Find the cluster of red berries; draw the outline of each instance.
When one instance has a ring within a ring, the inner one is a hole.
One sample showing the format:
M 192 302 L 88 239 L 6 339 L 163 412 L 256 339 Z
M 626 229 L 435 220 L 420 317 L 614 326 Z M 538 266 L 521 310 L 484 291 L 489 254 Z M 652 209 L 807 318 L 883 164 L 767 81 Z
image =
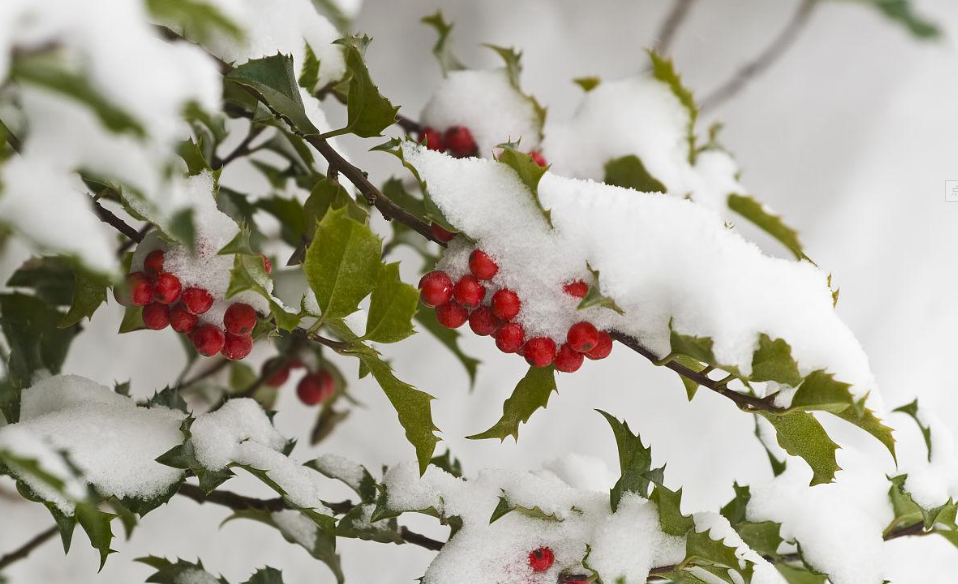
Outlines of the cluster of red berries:
M 553 364 L 558 371 L 570 373 L 578 370 L 586 357 L 593 360 L 603 359 L 611 353 L 612 339 L 607 332 L 598 330 L 589 322 L 579 322 L 571 326 L 567 333 L 566 342 L 560 347 L 549 337 L 535 337 L 527 339 L 522 325 L 514 321 L 521 309 L 521 301 L 516 291 L 502 287 L 493 294 L 487 304 L 482 304 L 488 294 L 484 282 L 492 279 L 498 273 L 498 266 L 488 254 L 477 248 L 469 257 L 469 273 L 454 283 L 446 272 L 439 270 L 428 273 L 419 281 L 420 301 L 427 307 L 435 308 L 438 322 L 448 328 L 457 328 L 468 322 L 473 332 L 481 336 L 492 335 L 498 348 L 505 353 L 516 353 L 524 357 L 529 364 L 536 367 L 544 367 Z M 574 297 L 583 298 L 587 295 L 589 287 L 584 281 L 575 281 L 564 285 L 564 291 Z
M 469 129 L 462 126 L 451 126 L 443 133 L 431 127 L 424 127 L 421 131 L 419 139 L 420 143 L 424 143 L 427 149 L 448 153 L 457 158 L 466 158 L 478 155 L 478 146 Z M 528 154 L 541 167 L 545 167 L 547 163 L 541 152 L 534 150 Z
M 114 288 L 114 296 L 122 305 L 143 306 L 143 323 L 150 329 L 161 330 L 169 326 L 178 333 L 187 334 L 200 355 L 211 356 L 221 352 L 229 360 L 239 360 L 247 356 L 252 350 L 252 332 L 259 316 L 250 305 L 243 303 L 233 303 L 226 311 L 223 318 L 223 328 L 214 325 L 199 322 L 199 316 L 207 312 L 213 305 L 214 299 L 211 293 L 203 288 L 195 287 L 182 288 L 181 282 L 174 274 L 164 271 L 164 251 L 155 249 L 145 257 L 143 271 L 133 272 L 127 278 L 127 289 Z M 264 264 L 268 274 L 271 270 L 270 261 L 263 255 Z
M 300 381 L 297 386 L 297 395 L 301 402 L 309 406 L 317 405 L 327 400 L 336 392 L 336 381 L 332 374 L 326 369 L 320 369 L 316 371 L 309 371 Z M 288 379 L 292 369 L 303 368 L 307 366 L 299 359 L 293 359 L 288 361 L 269 375 L 265 381 L 265 385 L 276 388 L 282 386 Z M 264 372 L 274 369 L 283 358 L 275 357 L 266 361 L 263 365 Z

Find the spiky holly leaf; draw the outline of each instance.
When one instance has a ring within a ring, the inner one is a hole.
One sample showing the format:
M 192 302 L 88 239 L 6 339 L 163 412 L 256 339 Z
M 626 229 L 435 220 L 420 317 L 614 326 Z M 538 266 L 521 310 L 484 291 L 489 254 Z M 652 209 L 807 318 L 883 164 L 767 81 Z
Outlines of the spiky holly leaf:
M 664 184 L 657 180 L 646 168 L 639 157 L 635 155 L 629 155 L 609 160 L 604 167 L 605 171 L 603 183 L 633 189 L 640 192 L 649 193 L 666 193 L 667 189 Z
M 281 571 L 271 567 L 267 566 L 256 571 L 247 581 L 241 584 L 284 584 Z
M 875 415 L 874 411 L 864 406 L 865 399 L 864 397 L 852 406 L 834 415 L 848 422 L 857 426 L 870 434 L 885 446 L 897 464 L 897 457 L 895 447 L 896 442 L 891 428 L 887 426 Z
M 345 207 L 328 211 L 317 226 L 315 236 L 307 251 L 304 268 L 309 285 L 315 294 L 323 319 L 341 319 L 356 311 L 359 303 L 375 288 L 381 269 L 381 241 L 368 226 L 349 217 Z
M 620 477 L 610 492 L 611 509 L 615 511 L 624 493 L 628 492 L 635 493 L 644 498 L 649 498 L 649 489 L 653 482 L 661 484 L 663 468 L 653 469 L 651 447 L 644 446 L 639 434 L 633 434 L 628 424 L 601 410 L 595 410 L 606 419 L 613 431 L 618 451 L 620 470 Z
M 666 84 L 688 113 L 688 120 L 686 133 L 689 151 L 688 160 L 694 163 L 697 151 L 695 134 L 694 130 L 699 111 L 691 91 L 683 83 L 681 77 L 675 69 L 671 59 L 663 57 L 649 49 L 648 54 L 652 64 L 652 74 L 654 78 Z
M 419 21 L 434 28 L 438 36 L 437 40 L 433 47 L 432 51 L 438 62 L 444 75 L 451 71 L 463 70 L 465 67 L 461 62 L 453 53 L 449 45 L 449 37 L 454 25 L 444 19 L 441 10 L 438 10 L 432 15 L 424 17 Z
M 403 139 L 394 138 L 373 148 L 372 151 L 380 151 L 389 153 L 398 158 L 406 169 L 409 170 L 419 184 L 423 194 L 422 211 L 418 211 L 420 206 L 408 210 L 413 213 L 420 212 L 424 213 L 423 218 L 435 223 L 452 233 L 458 233 L 458 230 L 447 220 L 439 207 L 431 197 L 426 184 L 421 178 L 417 169 L 405 160 L 402 149 Z
M 538 165 L 529 154 L 519 152 L 510 146 L 506 145 L 499 156 L 498 161 L 511 167 L 517 174 L 519 178 L 527 188 L 541 214 L 548 224 L 550 228 L 554 228 L 551 217 L 551 212 L 543 207 L 538 194 L 538 184 L 542 177 L 548 169 Z
M 242 29 L 223 13 L 215 4 L 198 0 L 146 0 L 146 7 L 153 19 L 166 24 L 174 25 L 178 31 L 182 31 L 186 37 L 199 42 L 204 42 L 212 39 L 220 35 L 231 37 L 233 41 L 241 41 L 244 36 Z
M 347 124 L 345 128 L 326 134 L 330 136 L 346 133 L 351 133 L 360 137 L 374 137 L 381 136 L 383 130 L 395 123 L 399 107 L 393 105 L 379 90 L 372 80 L 364 60 L 365 51 L 371 40 L 367 35 L 362 37 L 346 37 L 335 42 L 344 47 L 344 54 L 347 73 L 343 83 L 348 84 L 347 101 Z
M 792 252 L 798 260 L 808 259 L 799 240 L 798 232 L 785 224 L 782 218 L 752 196 L 732 193 L 728 196 L 727 203 L 729 208 L 745 218 L 776 239 Z
M 545 408 L 552 393 L 557 391 L 554 368 L 550 366 L 541 368 L 531 367 L 522 380 L 518 383 L 511 396 L 504 402 L 502 417 L 491 427 L 484 432 L 466 437 L 473 440 L 482 439 L 497 438 L 504 442 L 506 437 L 511 436 L 517 441 L 520 424 L 527 422 L 535 411 L 541 408 Z
M 555 521 L 561 521 L 561 519 L 554 514 L 547 514 L 541 508 L 537 506 L 530 508 L 521 506 L 511 502 L 505 494 L 499 496 L 499 502 L 490 517 L 489 522 L 491 524 L 509 513 L 515 511 L 521 514 L 535 519 Z
M 694 522 L 691 516 L 682 515 L 681 504 L 682 488 L 675 492 L 660 484 L 656 484 L 649 498 L 657 506 L 660 526 L 665 533 L 675 536 L 684 536 L 689 530 L 694 528 Z
M 360 496 L 360 500 L 366 503 L 374 501 L 377 494 L 377 482 L 365 467 L 346 461 L 334 460 L 321 457 L 308 462 L 303 465 L 312 468 L 329 478 L 341 481 L 353 490 Z M 354 475 L 357 469 L 362 477 L 356 482 Z M 344 465 L 348 467 L 344 471 Z
M 441 455 L 437 455 L 430 460 L 430 464 L 438 467 L 457 478 L 461 478 L 463 475 L 461 462 L 451 454 L 451 450 L 447 450 Z
M 147 556 L 134 559 L 134 561 L 148 565 L 156 570 L 145 582 L 159 584 L 180 584 L 184 578 L 191 577 L 196 578 L 199 573 L 213 581 L 223 584 L 230 584 L 222 576 L 218 578 L 207 572 L 200 561 L 193 563 L 180 559 L 173 562 L 157 556 Z
M 770 521 L 757 522 L 743 521 L 736 525 L 735 529 L 749 547 L 761 554 L 767 556 L 776 556 L 779 547 L 784 540 L 781 536 L 781 524 L 776 522 Z
M 911 0 L 855 0 L 861 3 L 874 8 L 891 21 L 901 26 L 916 38 L 924 40 L 937 40 L 943 36 L 942 30 L 938 24 L 920 14 L 915 7 L 915 3 Z
M 320 62 L 314 51 L 308 42 L 305 42 L 305 53 L 304 62 L 297 80 L 299 86 L 312 94 L 319 82 L 320 70 Z
M 577 306 L 577 310 L 581 310 L 593 307 L 599 307 L 609 309 L 619 314 L 624 314 L 624 310 L 620 308 L 613 299 L 605 296 L 601 293 L 600 278 L 600 273 L 587 263 L 587 268 L 592 275 L 593 283 L 589 287 L 586 295 Z
M 682 355 L 676 355 L 673 360 L 687 368 L 697 373 L 703 372 L 708 367 L 693 358 Z M 683 375 L 679 376 L 686 390 L 688 400 L 691 401 L 699 388 L 699 384 Z
M 786 460 L 779 460 L 766 443 L 762 437 L 759 418 L 758 414 L 753 414 L 753 419 L 755 424 L 754 433 L 756 437 L 759 441 L 766 453 L 774 476 L 778 476 L 785 471 L 787 464 Z
M 191 439 L 190 427 L 195 419 L 187 416 L 180 428 L 185 437 L 183 444 L 174 447 L 155 460 L 160 463 L 172 467 L 192 471 L 199 481 L 199 487 L 208 495 L 220 485 L 235 475 L 228 467 L 217 471 L 211 471 L 199 462 L 195 454 L 195 449 Z
M 286 307 L 265 288 L 264 284 L 270 277 L 266 274 L 263 260 L 257 255 L 236 254 L 234 258 L 234 266 L 230 275 L 230 280 L 225 297 L 230 298 L 242 292 L 253 291 L 265 298 L 270 306 L 270 312 L 278 328 L 282 330 L 292 331 L 299 325 L 300 319 L 299 315 Z
M 741 522 L 745 521 L 747 506 L 751 498 L 749 485 L 739 485 L 736 480 L 733 484 L 733 489 L 735 493 L 735 497 L 727 504 L 721 508 L 720 512 L 730 523 L 733 527 Z
M 932 454 L 931 429 L 919 418 L 919 404 L 917 398 L 908 404 L 898 407 L 892 411 L 906 414 L 911 417 L 918 427 L 923 437 L 926 446 L 927 454 L 927 458 L 930 463 Z
M 816 574 L 804 567 L 798 567 L 780 563 L 775 563 L 776 568 L 788 584 L 826 584 L 827 576 L 822 574 Z
M 296 129 L 305 134 L 318 134 L 319 131 L 307 116 L 299 91 L 297 79 L 294 73 L 292 56 L 277 54 L 264 58 L 251 60 L 236 68 L 225 76 L 226 84 L 236 84 L 251 92 L 260 101 L 265 104 L 276 114 L 282 117 Z
M 160 406 L 185 413 L 189 413 L 187 404 L 176 387 L 167 386 L 162 390 L 155 392 L 153 396 L 146 402 L 145 407 L 150 408 Z
M 915 502 L 912 495 L 905 489 L 907 474 L 888 478 L 892 485 L 889 494 L 895 514 L 892 526 L 901 525 L 908 525 L 914 522 L 916 509 L 920 514 L 920 519 L 925 529 L 930 530 L 942 521 L 949 527 L 954 528 L 954 521 L 956 510 L 956 504 L 950 499 L 942 505 L 932 508 L 925 508 Z
M 75 509 L 75 516 L 78 522 L 88 536 L 92 546 L 100 553 L 100 561 L 99 570 L 101 571 L 105 564 L 108 555 L 116 551 L 109 548 L 114 536 L 110 524 L 115 515 L 100 511 L 95 504 L 83 502 L 77 505 Z
M 698 532 L 694 528 L 686 535 L 686 556 L 679 566 L 683 568 L 694 566 L 701 567 L 728 584 L 735 584 L 736 580 L 727 571 L 734 571 L 741 575 L 744 580 L 748 583 L 755 565 L 745 561 L 746 567 L 742 567 L 736 555 L 736 549 L 727 545 L 722 540 L 715 540 L 711 538 L 708 531 Z
M 670 321 L 670 343 L 672 355 L 683 355 L 701 362 L 714 365 L 715 363 L 715 357 L 712 349 L 713 343 L 712 339 L 707 337 L 698 337 L 679 333 L 674 330 Z
M 36 297 L 53 306 L 70 306 L 60 323 L 61 328 L 69 327 L 79 322 L 84 318 L 90 318 L 100 305 L 106 301 L 106 289 L 109 282 L 104 276 L 93 273 L 71 260 L 59 257 L 31 258 L 20 266 L 8 280 L 7 285 L 12 288 L 33 288 Z
M 597 76 L 587 76 L 573 79 L 573 82 L 583 89 L 584 92 L 589 92 L 596 88 L 601 83 L 601 79 Z
M 143 307 L 135 306 L 130 307 L 126 307 L 118 329 L 118 334 L 123 334 L 146 329 L 146 325 L 143 321 L 142 316 Z
M 810 485 L 827 483 L 832 481 L 836 472 L 840 469 L 836 460 L 835 452 L 839 447 L 828 435 L 818 421 L 810 412 L 794 412 L 782 415 L 769 412 L 758 412 L 775 428 L 779 445 L 791 455 L 800 457 L 808 463 L 814 473 Z
M 394 518 L 373 522 L 369 521 L 367 515 L 367 506 L 356 506 L 345 514 L 338 522 L 336 528 L 336 536 L 352 538 L 375 542 L 400 544 L 405 542 L 399 530 L 398 522 Z
M 758 348 L 754 351 L 752 359 L 752 373 L 749 380 L 756 381 L 773 381 L 793 387 L 798 386 L 802 381 L 802 377 L 799 372 L 797 362 L 792 358 L 790 345 L 782 339 L 772 340 L 766 333 L 759 334 Z
M 545 108 L 531 95 L 522 92 L 520 84 L 520 76 L 522 68 L 521 61 L 522 53 L 513 48 L 509 48 L 490 44 L 485 44 L 484 46 L 496 52 L 503 61 L 505 70 L 510 83 L 516 91 L 526 99 L 533 108 L 536 113 L 540 133 L 544 125 L 547 112 Z
M 458 341 L 461 335 L 457 330 L 444 327 L 437 321 L 434 310 L 425 310 L 416 312 L 416 321 L 442 343 L 459 361 L 465 369 L 469 377 L 471 390 L 474 386 L 478 367 L 481 361 L 466 354 L 461 348 Z
M 419 302 L 419 290 L 401 281 L 399 274 L 399 262 L 384 264 L 380 272 L 378 281 L 371 294 L 366 330 L 362 339 L 384 343 L 392 343 L 400 341 L 414 334 L 413 321 Z
M 281 237 L 289 246 L 298 246 L 306 230 L 303 206 L 296 198 L 284 198 L 277 195 L 256 200 L 256 207 L 275 217 L 281 225 Z

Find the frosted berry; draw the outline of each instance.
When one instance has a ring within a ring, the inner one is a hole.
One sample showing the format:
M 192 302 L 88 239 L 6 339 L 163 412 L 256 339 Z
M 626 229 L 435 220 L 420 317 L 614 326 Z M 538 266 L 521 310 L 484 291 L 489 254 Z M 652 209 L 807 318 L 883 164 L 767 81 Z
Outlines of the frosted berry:
M 211 308 L 214 301 L 213 297 L 206 289 L 195 287 L 189 287 L 182 292 L 181 300 L 186 310 L 195 315 L 199 315 L 205 313 Z
M 454 126 L 447 129 L 443 137 L 443 142 L 447 150 L 454 156 L 460 158 L 474 156 L 478 151 L 477 145 L 469 129 L 461 126 Z
M 187 334 L 191 333 L 198 323 L 198 317 L 190 312 L 182 303 L 178 303 L 169 309 L 169 319 L 171 327 L 175 331 L 182 334 Z
M 227 332 L 236 335 L 249 335 L 255 326 L 257 321 L 257 315 L 254 309 L 250 305 L 243 303 L 234 303 L 228 307 L 224 315 L 223 320 L 224 326 Z
M 432 233 L 436 240 L 443 242 L 448 242 L 452 240 L 455 236 L 455 234 L 447 230 L 440 225 L 436 223 L 432 223 L 430 226 L 431 233 Z
M 435 307 L 444 304 L 450 300 L 453 294 L 453 284 L 447 273 L 442 271 L 437 270 L 428 273 L 422 277 L 419 283 L 420 293 L 420 300 L 422 304 L 428 307 Z
M 532 160 L 540 167 L 547 167 L 547 161 L 539 150 L 535 150 L 529 153 Z
M 145 258 L 143 266 L 146 273 L 152 276 L 155 276 L 163 272 L 164 266 L 164 252 L 158 249 L 149 253 Z
M 166 305 L 158 303 L 152 303 L 144 307 L 142 315 L 144 323 L 148 328 L 155 330 L 162 330 L 170 324 L 168 308 Z
M 280 387 L 287 381 L 290 375 L 291 364 L 277 368 L 283 360 L 279 357 L 275 357 L 266 361 L 263 366 L 263 372 L 272 371 L 265 379 L 264 383 L 268 386 L 273 387 Z
M 473 311 L 469 318 L 470 327 L 475 334 L 482 336 L 486 336 L 494 333 L 502 323 L 499 320 L 493 313 L 491 307 L 487 306 L 481 306 Z
M 529 564 L 534 572 L 542 572 L 548 570 L 553 564 L 555 559 L 552 550 L 546 546 L 532 551 L 529 555 Z
M 307 405 L 316 405 L 328 399 L 335 391 L 335 381 L 331 374 L 325 370 L 320 370 L 319 372 L 307 374 L 299 383 L 297 387 L 297 395 L 302 402 Z
M 600 331 L 598 337 L 598 341 L 596 345 L 592 350 L 585 354 L 586 357 L 593 360 L 598 360 L 606 358 L 610 353 L 612 349 L 612 339 L 608 332 Z
M 529 364 L 535 367 L 545 367 L 552 363 L 556 356 L 557 351 L 555 343 L 552 339 L 545 337 L 534 337 L 526 342 L 524 346 L 524 357 Z
M 259 256 L 263 261 L 264 265 L 264 269 L 268 276 L 272 271 L 272 266 L 271 262 L 268 257 L 264 254 L 260 253 Z
M 217 327 L 209 324 L 204 324 L 195 328 L 190 337 L 196 350 L 203 356 L 211 356 L 220 352 L 224 346 L 225 340 L 225 335 L 223 331 Z
M 572 373 L 578 370 L 584 362 L 584 355 L 574 350 L 567 344 L 563 344 L 560 348 L 555 358 L 554 363 L 556 370 L 565 373 Z
M 426 127 L 422 129 L 420 143 L 424 143 L 428 150 L 442 151 L 444 150 L 442 142 L 442 137 L 441 133 L 431 127 Z
M 588 295 L 589 285 L 581 280 L 577 280 L 564 285 L 563 290 L 570 295 L 577 298 L 584 298 Z
M 467 320 L 469 316 L 468 311 L 462 306 L 454 300 L 450 301 L 436 308 L 436 316 L 439 323 L 446 328 L 457 328 L 463 325 Z
M 252 349 L 252 338 L 248 335 L 237 335 L 226 333 L 223 347 L 221 352 L 228 360 L 239 360 L 248 356 Z
M 168 273 L 162 273 L 157 276 L 153 291 L 153 297 L 156 302 L 169 305 L 177 301 L 180 297 L 182 288 L 180 281 L 175 275 Z
M 572 349 L 581 353 L 587 353 L 597 346 L 599 339 L 599 332 L 594 325 L 588 322 L 580 322 L 571 326 L 567 334 L 567 342 Z
M 514 353 L 519 351 L 522 347 L 525 339 L 523 327 L 517 323 L 506 323 L 499 328 L 495 335 L 497 347 L 503 352 L 508 353 Z
M 498 266 L 491 258 L 488 254 L 481 250 L 474 250 L 469 257 L 469 269 L 475 277 L 481 280 L 489 280 L 493 278 L 498 271 Z
M 127 280 L 130 296 L 130 302 L 135 306 L 145 306 L 149 304 L 153 301 L 153 296 L 154 286 L 143 272 L 134 272 L 129 275 Z
M 484 287 L 475 276 L 469 275 L 464 275 L 456 284 L 453 291 L 453 294 L 457 302 L 467 309 L 471 309 L 479 306 L 485 296 L 486 291 Z
M 509 289 L 504 288 L 497 291 L 492 298 L 492 308 L 496 316 L 504 321 L 510 321 L 517 316 L 521 308 L 521 302 L 517 294 L 513 291 Z

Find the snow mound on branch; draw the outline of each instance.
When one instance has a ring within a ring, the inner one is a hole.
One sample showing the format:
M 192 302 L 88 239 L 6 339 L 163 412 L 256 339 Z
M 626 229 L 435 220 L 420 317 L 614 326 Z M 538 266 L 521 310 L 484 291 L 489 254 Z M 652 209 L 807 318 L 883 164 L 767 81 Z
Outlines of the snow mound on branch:
M 73 515 L 73 501 L 85 498 L 87 489 L 86 485 L 69 466 L 63 456 L 41 437 L 15 424 L 0 428 L 0 454 L 14 457 L 22 461 L 35 461 L 41 471 L 63 483 L 62 488 L 58 489 L 49 483 L 29 473 L 13 473 L 41 498 L 52 503 L 62 512 L 67 515 Z
M 715 212 L 689 201 L 545 173 L 538 185 L 538 196 L 556 228 L 551 229 L 528 189 L 508 165 L 489 160 L 452 158 L 407 142 L 403 147 L 405 159 L 415 167 L 427 185 L 431 197 L 453 226 L 467 234 L 499 264 L 499 271 L 487 287 L 486 299 L 500 286 L 516 290 L 523 304 L 518 319 L 529 336 L 547 336 L 562 343 L 571 324 L 587 319 L 603 330 L 615 329 L 632 336 L 660 356 L 670 353 L 670 324 L 678 333 L 714 339 L 713 352 L 718 362 L 749 375 L 760 333 L 788 342 L 803 376 L 822 368 L 852 386 L 852 392 L 861 397 L 876 387 L 866 356 L 856 338 L 836 315 L 826 275 L 810 263 L 770 258 L 724 223 Z M 563 284 L 578 279 L 592 282 L 587 264 L 600 273 L 599 290 L 625 311 L 623 315 L 598 307 L 576 311 L 578 300 L 564 293 Z M 465 271 L 472 246 L 464 241 L 452 241 L 438 267 L 457 277 Z
M 740 561 L 746 561 L 754 564 L 754 571 L 750 584 L 787 584 L 785 580 L 770 562 L 747 545 L 725 517 L 716 513 L 707 512 L 693 513 L 696 533 L 707 532 L 709 538 L 715 541 L 721 541 L 724 545 L 735 548 L 735 556 Z
M 58 375 L 44 380 L 23 391 L 21 398 L 21 415 L 18 423 L 0 428 L 0 447 L 13 441 L 21 441 L 23 433 L 28 433 L 56 450 L 65 451 L 71 463 L 77 467 L 83 480 L 104 497 L 152 499 L 161 495 L 183 478 L 183 471 L 159 464 L 155 459 L 183 441 L 180 426 L 186 414 L 160 406 L 150 408 L 138 407 L 133 400 L 93 381 L 74 375 Z M 74 503 L 61 496 L 50 496 L 50 500 L 65 514 L 73 515 Z M 45 497 L 49 493 L 41 490 L 37 493 Z
M 888 494 L 889 484 L 880 470 L 859 469 L 854 473 L 847 470 L 840 472 L 835 483 L 809 487 L 811 471 L 799 465 L 789 465 L 786 471 L 767 484 L 751 488 L 751 499 L 747 508 L 747 518 L 751 521 L 774 521 L 782 524 L 781 535 L 785 540 L 798 539 L 804 558 L 814 569 L 827 573 L 834 584 L 881 584 L 884 580 L 884 565 L 885 553 L 882 532 L 894 517 Z
M 543 154 L 551 166 L 550 171 L 562 176 L 603 181 L 605 177 L 605 166 L 609 161 L 630 155 L 638 157 L 650 175 L 663 184 L 671 195 L 681 198 L 690 196 L 693 200 L 716 210 L 725 209 L 728 194 L 747 192 L 737 181 L 738 168 L 730 156 L 721 150 L 707 150 L 698 155 L 694 167 L 689 160 L 689 147 L 687 140 L 688 112 L 665 83 L 650 77 L 636 77 L 603 83 L 585 94 L 574 116 L 568 120 L 547 122 L 542 143 Z
M 512 85 L 505 69 L 451 71 L 439 85 L 422 111 L 420 120 L 423 127 L 433 127 L 441 132 L 453 126 L 463 126 L 469 129 L 475 139 L 480 156 L 491 157 L 495 147 L 501 143 L 521 141 L 520 150 L 531 151 L 538 146 L 541 129 L 537 114 L 532 102 Z
M 608 493 L 578 490 L 563 482 L 550 472 L 520 472 L 484 469 L 474 480 L 459 479 L 432 465 L 421 478 L 415 462 L 392 467 L 384 477 L 388 507 L 395 511 L 435 509 L 445 517 L 460 516 L 464 524 L 432 562 L 423 579 L 424 584 L 467 582 L 475 584 L 494 584 L 503 582 L 554 583 L 562 573 L 588 573 L 582 565 L 588 546 L 592 546 L 589 564 L 598 554 L 603 581 L 614 582 L 619 575 L 627 575 L 627 582 L 645 582 L 651 567 L 680 562 L 684 557 L 684 540 L 661 533 L 655 506 L 647 501 L 624 498 L 622 507 L 613 515 L 610 510 Z M 549 547 L 555 555 L 555 564 L 548 570 L 535 574 L 529 565 L 529 553 L 540 547 Z M 490 523 L 501 496 L 511 504 L 537 510 L 562 520 L 543 519 L 515 510 Z M 628 541 L 636 543 L 624 549 Z
M 318 528 L 315 522 L 314 522 L 298 511 L 292 510 L 283 510 L 271 513 L 271 518 L 275 523 L 283 534 L 310 551 L 315 549 L 317 538 L 317 532 Z
M 210 310 L 199 316 L 200 320 L 219 327 L 223 327 L 223 316 L 230 305 L 237 302 L 246 303 L 262 314 L 269 314 L 269 303 L 263 296 L 253 291 L 242 292 L 228 299 L 225 298 L 234 264 L 234 255 L 218 255 L 219 250 L 228 244 L 239 232 L 239 228 L 233 220 L 218 209 L 214 197 L 214 179 L 209 171 L 179 181 L 181 187 L 178 192 L 182 206 L 189 206 L 193 211 L 193 220 L 196 231 L 197 251 L 195 255 L 182 246 L 169 244 L 155 231 L 148 234 L 136 248 L 131 265 L 131 271 L 142 271 L 145 258 L 152 250 L 164 249 L 164 270 L 178 276 L 184 290 L 188 287 L 195 286 L 205 289 L 213 295 L 214 303 Z M 264 277 L 259 283 L 268 291 L 272 291 L 272 280 Z
M 314 466 L 325 475 L 339 479 L 354 490 L 358 490 L 364 478 L 365 474 L 364 470 L 362 466 L 344 457 L 333 454 L 323 454 L 312 461 Z

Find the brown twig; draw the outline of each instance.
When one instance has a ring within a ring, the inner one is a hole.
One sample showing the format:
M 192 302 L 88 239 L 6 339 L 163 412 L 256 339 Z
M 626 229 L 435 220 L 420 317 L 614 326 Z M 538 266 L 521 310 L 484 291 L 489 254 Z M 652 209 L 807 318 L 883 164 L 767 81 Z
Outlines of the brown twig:
M 700 104 L 700 110 L 706 111 L 714 108 L 723 103 L 738 93 L 749 83 L 767 70 L 782 57 L 795 41 L 808 22 L 814 8 L 818 4 L 818 0 L 802 0 L 786 25 L 765 49 L 760 52 L 758 56 L 739 68 L 732 77 L 704 98 Z
M 231 152 L 221 159 L 214 155 L 214 159 L 212 163 L 213 170 L 218 170 L 226 166 L 231 162 L 254 151 L 250 147 L 251 143 L 259 136 L 260 132 L 251 127 L 248 134 Z
M 112 212 L 104 207 L 97 201 L 93 201 L 94 209 L 101 221 L 110 225 L 133 242 L 139 243 L 143 240 L 144 235 L 126 223 Z
M 19 560 L 26 558 L 31 552 L 56 535 L 59 532 L 57 526 L 53 526 L 42 532 L 30 540 L 14 551 L 0 557 L 0 571 Z
M 396 124 L 398 125 L 408 134 L 418 135 L 421 131 L 421 126 L 418 122 L 400 114 L 397 114 L 396 119 Z
M 695 0 L 675 0 L 671 10 L 666 17 L 657 34 L 653 48 L 656 53 L 663 56 L 667 54 L 677 32 L 685 20 Z

